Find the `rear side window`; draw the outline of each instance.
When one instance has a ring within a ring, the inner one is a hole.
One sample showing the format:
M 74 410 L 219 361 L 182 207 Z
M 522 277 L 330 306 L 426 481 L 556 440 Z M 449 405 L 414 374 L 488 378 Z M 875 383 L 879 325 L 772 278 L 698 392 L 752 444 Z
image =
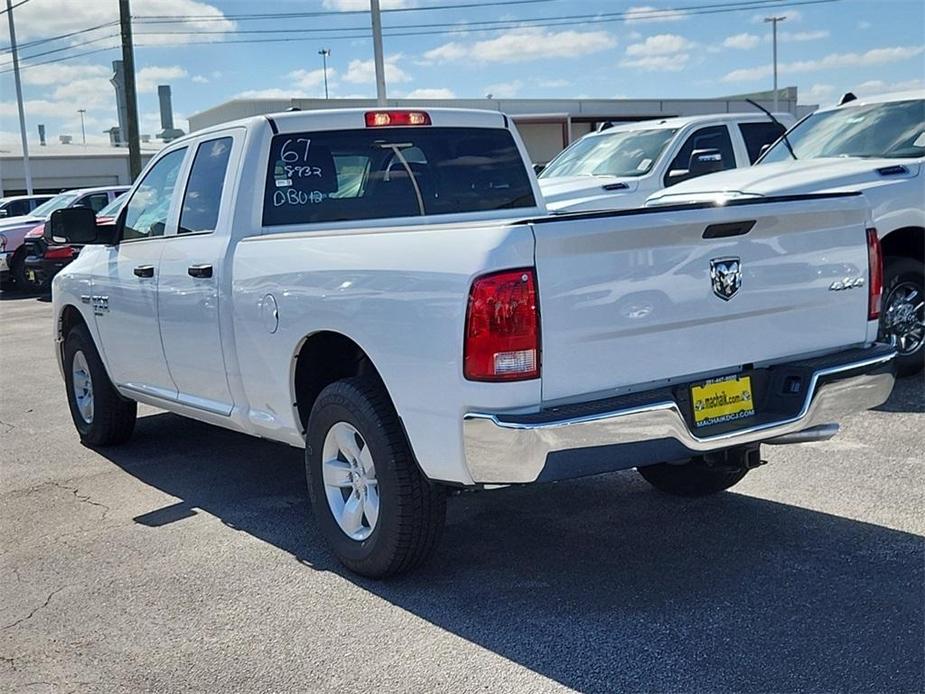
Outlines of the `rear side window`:
M 777 141 L 785 131 L 784 127 L 776 123 L 770 122 L 758 122 L 756 123 L 742 123 L 738 126 L 744 140 L 749 158 L 749 162 L 753 164 L 757 160 L 761 153 L 762 148 L 766 145 L 770 145 Z
M 91 209 L 96 213 L 105 207 L 109 202 L 109 197 L 106 192 L 90 194 L 82 198 L 75 203 L 74 207 L 85 207 Z
M 214 231 L 217 223 L 223 187 L 232 145 L 231 136 L 203 142 L 198 146 L 192 166 L 184 196 L 179 223 L 178 234 L 184 234 Z
M 407 127 L 276 135 L 272 140 L 266 183 L 263 220 L 265 226 L 433 215 L 532 207 L 536 205 L 527 171 L 510 132 L 502 129 Z

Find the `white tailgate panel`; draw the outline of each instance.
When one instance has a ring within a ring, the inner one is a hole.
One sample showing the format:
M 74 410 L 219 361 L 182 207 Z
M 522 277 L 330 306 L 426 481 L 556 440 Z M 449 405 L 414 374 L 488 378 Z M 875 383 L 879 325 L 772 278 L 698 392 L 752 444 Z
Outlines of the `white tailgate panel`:
M 723 370 L 733 371 L 741 365 L 846 347 L 865 342 L 867 326 L 868 272 L 865 224 L 867 212 L 861 196 L 700 209 L 692 209 L 546 222 L 534 224 L 542 327 L 542 378 L 544 402 L 611 393 L 622 387 Z M 711 260 L 728 256 L 741 258 L 742 282 L 739 291 L 727 302 L 714 294 L 710 274 Z M 748 234 L 728 238 L 702 239 L 707 225 L 755 219 L 756 223 Z M 846 277 L 864 279 L 862 288 L 832 292 L 830 284 Z

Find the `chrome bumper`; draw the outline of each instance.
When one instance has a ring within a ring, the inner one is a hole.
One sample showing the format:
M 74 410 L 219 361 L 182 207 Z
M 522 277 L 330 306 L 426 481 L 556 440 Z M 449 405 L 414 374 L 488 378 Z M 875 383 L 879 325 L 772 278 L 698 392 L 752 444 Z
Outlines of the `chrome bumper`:
M 473 481 L 484 484 L 524 483 L 547 479 L 559 479 L 682 459 L 696 454 L 760 442 L 787 443 L 830 438 L 838 430 L 828 425 L 847 415 L 878 406 L 887 400 L 894 386 L 893 360 L 896 352 L 882 344 L 867 349 L 851 351 L 849 360 L 813 370 L 801 408 L 794 416 L 709 436 L 699 436 L 693 433 L 677 403 L 670 399 L 579 416 L 543 418 L 543 414 L 528 416 L 468 412 L 464 417 L 463 429 L 466 460 Z M 576 453 L 575 459 L 596 457 L 599 462 L 587 468 L 559 453 Z M 558 471 L 546 470 L 553 457 Z

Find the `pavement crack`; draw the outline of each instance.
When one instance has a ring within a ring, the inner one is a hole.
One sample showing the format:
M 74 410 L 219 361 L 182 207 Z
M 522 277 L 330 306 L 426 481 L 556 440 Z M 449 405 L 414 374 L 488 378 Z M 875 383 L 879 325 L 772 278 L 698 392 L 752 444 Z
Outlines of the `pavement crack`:
M 56 590 L 51 591 L 42 604 L 34 608 L 28 615 L 0 628 L 0 629 L 5 630 L 12 628 L 29 620 L 38 612 L 46 607 L 50 604 L 52 598 L 58 593 L 68 586 L 65 585 L 55 589 Z
M 52 482 L 51 484 L 60 488 L 71 492 L 78 501 L 102 508 L 103 512 L 100 520 L 105 520 L 108 513 L 111 509 L 108 505 L 92 500 L 90 495 L 81 494 L 77 487 L 72 487 L 56 482 Z

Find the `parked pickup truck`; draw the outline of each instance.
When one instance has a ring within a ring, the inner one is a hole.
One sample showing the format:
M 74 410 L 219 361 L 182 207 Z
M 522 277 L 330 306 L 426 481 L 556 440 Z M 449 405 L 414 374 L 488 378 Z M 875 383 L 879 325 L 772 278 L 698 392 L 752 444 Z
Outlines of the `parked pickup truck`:
M 897 369 L 904 376 L 920 372 L 925 364 L 925 171 L 925 91 L 919 90 L 851 100 L 836 107 L 819 110 L 804 119 L 760 159 L 756 166 L 740 171 L 714 174 L 656 194 L 647 201 L 648 206 L 673 205 L 707 200 L 718 201 L 733 198 L 791 195 L 827 191 L 861 191 L 872 208 L 872 221 L 879 234 L 885 259 L 883 310 L 881 316 L 881 339 L 895 342 L 898 350 Z
M 644 206 L 648 196 L 661 190 L 710 173 L 749 166 L 757 160 L 763 148 L 775 142 L 795 120 L 789 113 L 777 114 L 775 123 L 762 113 L 733 113 L 642 121 L 617 125 L 586 135 L 572 144 L 548 164 L 540 173 L 539 183 L 547 208 L 554 212 L 565 212 L 636 208 Z
M 72 418 L 83 442 L 94 447 L 125 443 L 134 429 L 137 401 L 248 434 L 304 447 L 308 487 L 317 522 L 342 563 L 362 575 L 383 576 L 413 567 L 430 553 L 442 530 L 447 489 L 525 483 L 635 468 L 658 489 L 680 495 L 703 495 L 730 488 L 761 462 L 759 445 L 826 440 L 844 415 L 881 404 L 891 393 L 893 348 L 875 343 L 880 292 L 879 248 L 863 197 L 849 193 L 735 201 L 727 205 L 548 217 L 522 143 L 510 119 L 498 112 L 329 110 L 256 117 L 197 132 L 166 145 L 137 180 L 114 227 L 98 227 L 89 209 L 55 212 L 51 232 L 85 248 L 53 281 L 54 333 Z

